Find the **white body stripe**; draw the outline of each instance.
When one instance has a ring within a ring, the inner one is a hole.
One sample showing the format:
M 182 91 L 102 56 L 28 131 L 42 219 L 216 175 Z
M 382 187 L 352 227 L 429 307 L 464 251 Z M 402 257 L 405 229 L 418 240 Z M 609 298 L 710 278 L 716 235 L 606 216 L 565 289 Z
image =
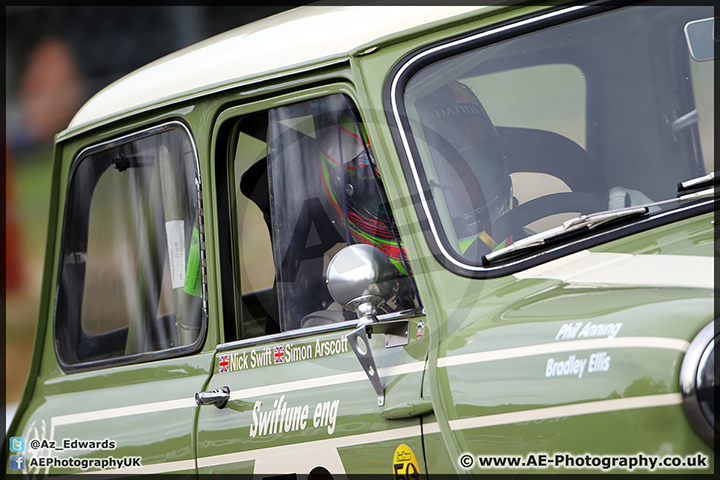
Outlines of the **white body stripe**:
M 437 364 L 440 368 L 467 364 L 510 359 L 561 352 L 594 349 L 627 348 L 651 348 L 675 350 L 683 352 L 687 350 L 689 342 L 679 339 L 660 337 L 618 337 L 611 338 L 565 341 L 559 341 L 551 343 L 481 352 L 438 358 Z
M 243 390 L 231 391 L 230 400 L 245 400 L 255 397 L 302 390 L 312 388 L 323 387 L 359 381 L 366 380 L 368 376 L 358 367 L 358 371 L 322 377 L 301 380 L 271 385 L 250 388 Z M 424 362 L 414 362 L 412 363 L 388 367 L 378 368 L 378 374 L 383 378 L 416 372 L 421 372 L 424 368 Z
M 686 255 L 634 255 L 621 253 L 595 252 L 584 250 L 544 264 L 513 274 L 518 279 L 537 278 L 555 279 L 568 283 L 638 286 L 645 287 L 669 287 L 714 289 L 714 258 Z
M 57 416 L 52 418 L 52 423 L 54 426 L 101 420 L 126 416 L 142 414 L 181 408 L 195 407 L 196 405 L 193 397 L 174 400 L 157 402 L 102 410 Z
M 593 339 L 568 341 L 504 349 L 438 358 L 438 367 L 443 367 L 523 357 L 569 351 L 605 348 L 655 348 L 685 351 L 689 345 L 687 341 L 680 339 L 657 337 L 618 337 L 611 339 Z M 171 410 L 171 409 L 196 407 L 194 397 L 136 405 L 52 417 L 53 426 L 63 425 Z M 231 390 L 231 399 L 244 399 L 334 385 L 362 381 L 367 378 L 363 371 L 353 372 L 250 388 L 242 390 Z M 396 366 L 379 368 L 378 373 L 382 378 L 416 372 L 422 372 L 425 363 L 420 361 Z
M 680 393 L 663 394 L 596 401 L 569 405 L 558 406 L 514 412 L 453 420 L 449 422 L 451 430 L 460 430 L 503 425 L 562 417 L 575 416 L 633 409 L 678 405 L 682 404 L 682 397 Z

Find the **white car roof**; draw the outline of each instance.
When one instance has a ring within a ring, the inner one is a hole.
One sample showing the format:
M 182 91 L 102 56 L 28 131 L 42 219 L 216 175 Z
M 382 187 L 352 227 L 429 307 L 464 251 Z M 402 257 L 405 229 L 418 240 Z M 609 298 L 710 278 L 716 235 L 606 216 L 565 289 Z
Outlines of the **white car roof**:
M 120 79 L 94 95 L 77 113 L 68 126 L 70 130 L 149 105 L 178 100 L 186 95 L 236 85 L 261 74 L 279 73 L 301 65 L 315 66 L 333 61 L 361 51 L 384 37 L 416 27 L 429 24 L 484 7 L 472 6 L 439 7 L 435 6 L 410 7 L 406 6 L 316 6 L 310 5 L 286 11 L 223 33 L 159 59 Z

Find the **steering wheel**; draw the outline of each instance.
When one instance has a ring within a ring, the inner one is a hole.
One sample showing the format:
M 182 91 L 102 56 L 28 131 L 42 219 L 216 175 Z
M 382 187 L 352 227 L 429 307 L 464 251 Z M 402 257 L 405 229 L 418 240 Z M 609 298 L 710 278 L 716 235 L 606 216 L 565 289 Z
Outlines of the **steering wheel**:
M 467 211 L 467 215 L 477 219 L 477 223 L 484 223 L 491 226 L 491 233 L 493 240 L 500 241 L 511 236 L 515 239 L 523 238 L 529 234 L 524 228 L 533 222 L 555 214 L 574 212 L 589 213 L 607 210 L 607 200 L 599 196 L 587 192 L 571 192 L 554 193 L 535 198 L 522 204 L 515 206 L 491 223 L 489 213 L 486 205 L 476 205 L 476 201 L 472 201 L 473 213 Z M 426 137 L 430 146 L 439 153 L 445 157 L 445 163 L 454 170 L 454 174 L 460 179 L 467 192 L 478 192 L 482 193 L 482 189 L 472 169 L 465 158 L 444 138 L 437 132 L 426 129 Z M 477 256 L 478 259 L 488 252 L 481 245 L 466 251 L 464 256 Z M 483 194 L 476 196 L 473 200 L 485 198 Z M 445 190 L 452 190 L 447 187 L 439 186 Z
M 504 238 L 511 234 L 517 239 L 527 235 L 522 229 L 533 222 L 555 214 L 575 212 L 590 213 L 607 210 L 607 202 L 602 198 L 593 194 L 581 192 L 558 192 L 538 197 L 512 208 L 493 223 L 493 232 L 499 232 L 499 238 Z

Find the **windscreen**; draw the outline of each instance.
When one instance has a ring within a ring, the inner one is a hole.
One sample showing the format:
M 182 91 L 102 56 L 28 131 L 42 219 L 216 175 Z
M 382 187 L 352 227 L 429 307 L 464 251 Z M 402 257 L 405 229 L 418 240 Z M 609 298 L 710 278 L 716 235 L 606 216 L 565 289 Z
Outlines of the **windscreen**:
M 711 7 L 676 7 L 642 6 L 616 9 L 493 43 L 468 41 L 434 49 L 433 54 L 410 61 L 422 66 L 403 83 L 402 100 L 412 159 L 420 176 L 415 180 L 432 225 L 431 230 L 451 256 L 469 265 L 482 265 L 484 256 L 516 241 L 552 229 L 579 215 L 648 204 L 651 216 L 687 205 L 677 199 L 678 183 L 712 172 L 714 113 L 713 82 L 713 59 L 702 46 L 712 45 L 712 38 L 699 38 L 710 28 L 686 30 L 686 25 L 714 16 Z

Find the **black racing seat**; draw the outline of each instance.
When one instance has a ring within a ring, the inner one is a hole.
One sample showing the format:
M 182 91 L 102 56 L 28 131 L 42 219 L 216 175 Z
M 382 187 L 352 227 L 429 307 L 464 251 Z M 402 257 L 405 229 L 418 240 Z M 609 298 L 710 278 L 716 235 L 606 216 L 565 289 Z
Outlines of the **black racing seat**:
M 509 173 L 520 172 L 531 172 L 548 174 L 560 179 L 574 192 L 586 193 L 603 198 L 607 198 L 608 187 L 603 174 L 598 166 L 585 149 L 570 139 L 556 133 L 544 130 L 515 127 L 495 127 L 504 146 L 509 168 Z

